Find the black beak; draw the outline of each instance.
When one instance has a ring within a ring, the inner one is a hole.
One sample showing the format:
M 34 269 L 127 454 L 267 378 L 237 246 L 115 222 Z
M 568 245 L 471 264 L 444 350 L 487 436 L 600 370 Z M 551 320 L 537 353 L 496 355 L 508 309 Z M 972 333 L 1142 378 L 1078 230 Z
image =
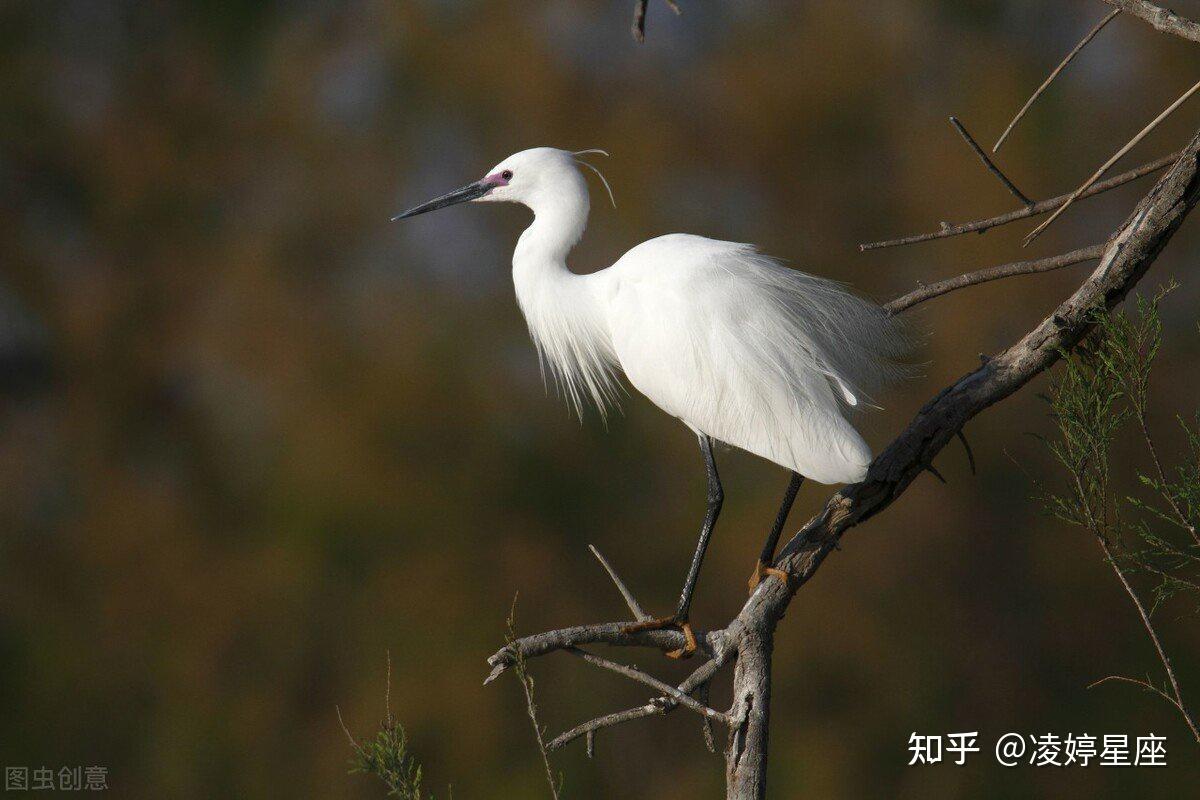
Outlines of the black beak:
M 460 203 L 477 199 L 485 195 L 494 187 L 482 181 L 478 181 L 450 192 L 427 202 L 398 214 L 391 219 L 393 222 Z

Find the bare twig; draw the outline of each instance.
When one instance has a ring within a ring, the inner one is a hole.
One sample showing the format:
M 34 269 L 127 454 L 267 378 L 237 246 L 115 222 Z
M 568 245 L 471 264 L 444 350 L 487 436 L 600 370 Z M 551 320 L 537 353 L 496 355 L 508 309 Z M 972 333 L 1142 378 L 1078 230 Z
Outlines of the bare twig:
M 339 724 L 347 737 L 351 746 L 356 749 L 360 746 L 353 736 L 344 722 L 344 720 L 340 710 L 340 705 L 335 704 L 335 710 Z
M 1148 681 L 1119 675 L 1110 675 L 1095 681 L 1085 688 L 1090 689 L 1103 684 L 1109 681 L 1117 681 L 1131 683 L 1152 692 L 1156 694 L 1165 700 L 1178 710 L 1182 711 L 1182 709 L 1175 699 Z
M 1059 216 L 1114 164 L 1135 146 L 1200 88 L 1200 80 L 1177 99 L 1112 156 L 1083 183 L 1049 218 L 1044 221 L 1025 238 L 1024 245 L 1028 245 Z
M 539 721 L 534 696 L 534 681 L 527 671 L 524 657 L 519 648 L 514 651 L 513 669 L 523 689 L 527 704 L 527 714 L 534 730 L 536 743 L 543 762 L 546 778 L 554 800 L 559 800 L 561 779 L 556 782 L 549 758 L 549 750 L 545 741 L 543 728 Z M 515 607 L 517 599 L 514 595 L 513 603 L 506 621 L 506 638 L 509 644 L 516 640 L 515 625 Z
M 963 431 L 960 429 L 956 434 L 964 448 L 968 459 L 969 465 L 972 475 L 976 475 L 976 464 L 972 449 Z
M 893 315 L 904 311 L 920 303 L 956 290 L 990 281 L 1017 275 L 1047 272 L 1098 258 L 1104 253 L 1105 245 L 1099 244 L 1058 255 L 1039 259 L 1013 262 L 984 269 L 929 284 L 922 285 L 907 294 L 893 300 L 884 305 L 885 310 Z
M 617 574 L 615 570 L 602 554 L 593 545 L 589 544 L 589 549 L 601 564 L 611 578 L 624 599 L 635 620 L 643 621 L 651 618 L 642 608 L 626 585 Z
M 386 677 L 385 700 L 385 709 L 386 719 L 389 724 L 393 722 L 393 718 L 390 706 L 390 692 L 392 672 L 392 664 L 390 654 L 390 649 L 385 650 L 386 658 Z
M 615 662 L 576 647 L 569 647 L 564 650 L 596 666 L 616 673 L 655 689 L 676 702 L 710 720 L 718 721 L 728 725 L 730 721 L 727 715 L 702 704 L 687 694 L 637 668 Z
M 1071 198 L 1071 193 L 1036 202 L 1032 205 L 993 217 L 955 224 L 944 223 L 938 231 L 858 245 L 861 251 L 912 244 L 977 232 L 981 233 L 987 230 L 1054 210 Z M 1076 199 L 1087 198 L 1113 189 L 1173 164 L 1179 157 L 1181 153 L 1175 152 L 1093 185 Z
M 548 750 L 555 751 L 576 739 L 604 728 L 651 716 L 668 714 L 678 706 L 674 701 L 665 696 L 653 699 L 647 704 L 595 718 L 579 725 L 563 733 L 548 743 Z M 708 683 L 724 663 L 718 659 L 704 663 L 677 687 L 680 692 L 689 693 Z
M 716 752 L 714 735 L 711 721 L 706 717 L 701 720 L 702 729 L 702 733 L 706 747 L 711 754 Z M 709 705 L 710 693 L 710 684 L 706 683 L 697 688 L 695 695 L 698 701 L 705 705 Z
M 550 741 L 547 746 L 551 752 L 557 751 L 566 745 L 582 736 L 592 737 L 599 730 L 659 714 L 665 713 L 665 709 L 656 706 L 652 701 L 645 705 L 601 716 L 587 721 L 567 731 Z
M 992 149 L 993 153 L 997 152 L 1011 132 L 1036 101 L 1055 79 L 1095 36 L 1110 22 L 1121 13 L 1121 8 L 1115 8 L 1099 21 L 1067 55 L 1050 74 L 1020 109 L 998 139 Z
M 965 127 L 954 115 L 949 117 L 950 122 L 985 166 L 1021 203 L 1027 207 L 1033 205 L 1033 201 L 1020 191 L 1010 179 L 996 166 L 992 160 L 978 144 Z
M 634 19 L 632 27 L 632 33 L 635 40 L 640 43 L 644 42 L 645 34 L 645 21 L 647 10 L 649 0 L 636 0 L 634 12 Z M 677 16 L 683 12 L 674 0 L 663 0 L 666 4 Z
M 1171 701 L 1179 711 L 1195 739 L 1200 743 L 1200 730 L 1184 703 L 1179 683 L 1169 659 L 1147 612 L 1138 595 L 1115 560 L 1107 542 L 1098 529 L 1094 529 L 1100 546 L 1111 568 L 1131 600 L 1154 647 L 1172 688 L 1173 699 L 1158 689 L 1159 694 Z
M 568 627 L 514 639 L 486 660 L 493 669 L 483 683 L 490 683 L 515 663 L 518 654 L 523 658 L 532 658 L 569 647 L 597 643 L 621 646 L 640 646 L 669 651 L 681 648 L 685 643 L 684 633 L 674 629 L 627 632 L 629 621 L 621 621 Z M 724 631 L 704 632 L 696 630 L 700 654 L 718 657 L 729 645 Z
M 1105 0 L 1108 4 L 1120 9 L 1146 22 L 1160 32 L 1171 34 L 1195 42 L 1200 42 L 1200 24 L 1178 15 L 1171 11 L 1142 0 Z

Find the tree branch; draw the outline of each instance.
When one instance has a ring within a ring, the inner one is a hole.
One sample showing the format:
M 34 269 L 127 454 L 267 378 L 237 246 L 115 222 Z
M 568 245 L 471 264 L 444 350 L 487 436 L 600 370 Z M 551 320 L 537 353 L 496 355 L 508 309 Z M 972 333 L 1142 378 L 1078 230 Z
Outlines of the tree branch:
M 670 713 L 677 705 L 674 700 L 664 696 L 650 700 L 647 704 L 593 719 L 579 725 L 558 736 L 546 746 L 552 751 L 560 748 L 582 736 L 591 734 L 600 729 L 655 715 L 664 715 Z M 716 659 L 705 663 L 677 687 L 679 692 L 689 694 L 706 685 L 723 665 L 723 661 Z
M 893 315 L 904 311 L 922 302 L 962 288 L 1017 275 L 1047 272 L 1102 257 L 1105 247 L 1104 243 L 1058 255 L 1039 259 L 1013 262 L 980 270 L 921 286 L 909 293 L 893 300 L 883 306 L 888 313 Z
M 1183 709 L 1175 699 L 1148 681 L 1119 675 L 1110 675 L 1093 682 L 1086 687 L 1090 689 L 1110 681 L 1126 682 L 1140 687 L 1158 695 L 1182 713 Z
M 1198 81 L 1149 123 L 1093 173 L 1055 212 L 1032 231 L 1024 240 L 1025 247 L 1050 225 L 1077 199 L 1111 167 L 1142 140 L 1200 88 L 1200 81 Z
M 993 147 L 991 152 L 996 153 L 1016 126 L 1036 101 L 1055 79 L 1096 35 L 1110 22 L 1121 13 L 1121 9 L 1117 8 L 1111 11 L 1093 27 L 1054 69 L 1020 109 L 1000 136 Z
M 1101 548 L 1110 566 L 1135 607 L 1167 676 L 1174 696 L 1169 698 L 1166 693 L 1156 689 L 1160 695 L 1167 698 L 1176 706 L 1196 741 L 1200 744 L 1200 730 L 1185 705 L 1180 686 L 1169 658 L 1159 638 L 1148 613 L 1136 592 L 1115 560 L 1106 539 L 1094 528 Z
M 655 689 L 671 700 L 692 710 L 707 719 L 721 722 L 727 725 L 733 724 L 731 719 L 725 714 L 700 703 L 692 698 L 686 693 L 634 667 L 618 663 L 573 646 L 564 650 L 596 666 L 608 670 Z
M 632 593 L 618 575 L 615 570 L 603 555 L 593 545 L 589 544 L 589 549 L 597 559 L 613 581 L 634 617 L 638 621 L 650 620 L 650 616 L 645 612 L 637 601 Z
M 1111 309 L 1137 283 L 1198 201 L 1200 136 L 1198 132 L 1169 172 L 1160 179 L 1108 241 L 1100 264 L 1078 289 L 1051 314 L 1015 344 L 941 391 L 924 406 L 904 431 L 871 463 L 866 481 L 843 488 L 784 547 L 774 566 L 786 570 L 791 578 L 786 587 L 779 581 L 763 582 L 737 616 L 748 626 L 779 620 L 796 591 L 809 580 L 846 531 L 890 506 L 969 419 L 1020 389 L 1059 359 L 1061 353 L 1073 347 L 1091 327 L 1090 316 L 1097 307 Z
M 636 0 L 634 11 L 634 18 L 632 26 L 632 34 L 635 40 L 639 43 L 644 42 L 645 36 L 645 21 L 647 10 L 649 0 Z M 677 16 L 683 12 L 674 0 L 663 0 Z
M 1023 194 L 1007 176 L 996 166 L 992 160 L 978 144 L 965 127 L 955 116 L 951 115 L 948 120 L 962 137 L 988 170 L 1026 207 L 1033 205 L 1033 201 Z
M 913 244 L 975 232 L 981 233 L 992 228 L 1053 211 L 1071 198 L 1072 192 L 1037 202 L 1032 205 L 1003 214 L 987 218 L 956 224 L 942 223 L 942 227 L 937 231 L 858 245 L 861 251 Z M 1176 152 L 1092 185 L 1075 199 L 1084 199 L 1113 189 L 1173 164 L 1182 153 Z
M 1161 32 L 1177 36 L 1195 42 L 1200 42 L 1200 24 L 1178 15 L 1171 11 L 1142 0 L 1105 0 L 1108 4 L 1142 20 Z
M 629 621 L 575 626 L 535 634 L 515 639 L 488 658 L 487 663 L 493 668 L 483 684 L 489 684 L 515 663 L 518 653 L 526 659 L 584 644 L 600 643 L 618 646 L 639 646 L 667 651 L 679 649 L 684 646 L 684 636 L 680 631 L 672 629 L 652 630 L 627 633 Z M 696 630 L 699 652 L 711 658 L 717 658 L 728 646 L 725 631 L 702 632 Z

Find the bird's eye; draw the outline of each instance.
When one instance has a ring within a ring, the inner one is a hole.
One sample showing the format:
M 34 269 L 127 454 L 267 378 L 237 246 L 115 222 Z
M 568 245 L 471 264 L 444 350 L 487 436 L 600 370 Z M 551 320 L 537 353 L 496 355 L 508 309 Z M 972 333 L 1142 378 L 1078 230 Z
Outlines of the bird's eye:
M 501 173 L 501 177 L 506 180 L 511 180 L 513 177 L 513 172 L 510 170 L 505 170 Z

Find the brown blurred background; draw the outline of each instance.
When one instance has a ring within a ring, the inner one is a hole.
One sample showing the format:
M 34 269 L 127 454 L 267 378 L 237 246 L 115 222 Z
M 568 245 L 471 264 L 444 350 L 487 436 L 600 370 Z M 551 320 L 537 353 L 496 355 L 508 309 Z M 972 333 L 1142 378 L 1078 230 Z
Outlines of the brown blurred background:
M 691 434 L 637 396 L 605 427 L 594 413 L 580 424 L 544 386 L 511 290 L 509 256 L 528 213 L 515 207 L 465 207 L 391 226 L 391 213 L 470 180 L 510 152 L 538 145 L 608 148 L 616 211 L 593 189 L 593 224 L 573 263 L 592 270 L 649 236 L 679 230 L 761 244 L 768 252 L 886 300 L 924 280 L 1100 241 L 1150 184 L 1146 181 L 1077 205 L 1027 252 L 1018 245 L 1029 224 L 929 245 L 859 254 L 856 243 L 1008 210 L 1014 203 L 946 124 L 952 112 L 989 144 L 1034 86 L 1108 7 L 1099 2 L 685 2 L 681 19 L 652 1 L 645 46 L 628 36 L 632 2 L 377 0 L 342 2 L 7 2 L 0 14 L 0 764 L 106 764 L 116 797 L 381 797 L 374 779 L 346 775 L 349 750 L 333 708 L 363 737 L 383 715 L 386 652 L 393 660 L 392 708 L 407 727 L 438 797 L 543 797 L 546 790 L 517 684 L 479 685 L 515 592 L 521 631 L 619 617 L 624 607 L 585 547 L 599 545 L 653 610 L 665 612 L 679 590 L 702 507 L 703 476 Z M 1029 478 L 1056 475 L 1032 433 L 1050 433 L 1040 382 L 969 425 L 980 472 L 973 478 L 957 446 L 937 460 L 948 486 L 924 477 L 886 514 L 857 531 L 798 598 L 778 635 L 770 779 L 775 797 L 1182 797 L 1200 780 L 1196 746 L 1168 705 L 1129 686 L 1084 687 L 1108 673 L 1159 676 L 1151 647 L 1092 541 L 1038 515 Z M 1029 195 L 1066 192 L 1196 79 L 1200 54 L 1134 20 L 1117 19 L 1045 96 L 1002 151 L 1000 163 Z M 970 289 L 930 303 L 917 317 L 928 331 L 926 375 L 890 396 L 866 432 L 879 448 L 932 393 L 1033 324 L 1079 281 L 1079 268 Z M 695 718 L 681 713 L 603 734 L 590 763 L 576 744 L 556 758 L 570 798 L 713 797 L 721 791 L 723 760 L 705 752 Z M 1003 732 L 1167 734 L 1168 770 L 998 768 L 987 751 L 964 767 L 907 768 L 909 734 L 981 730 L 985 747 Z M 720 454 L 728 498 L 692 611 L 702 627 L 731 616 L 787 476 L 749 455 Z M 1197 221 L 1188 221 L 1142 287 L 1176 278 L 1154 409 L 1160 420 L 1196 408 Z M 535 664 L 540 706 L 551 733 L 646 697 L 638 688 L 560 657 Z M 1192 702 L 1200 702 L 1200 637 L 1192 608 L 1173 605 L 1157 618 Z M 1184 143 L 1200 113 L 1187 105 L 1122 165 L 1156 157 Z M 795 518 L 811 513 L 830 490 L 806 485 Z M 670 677 L 683 668 L 645 655 L 638 662 Z

